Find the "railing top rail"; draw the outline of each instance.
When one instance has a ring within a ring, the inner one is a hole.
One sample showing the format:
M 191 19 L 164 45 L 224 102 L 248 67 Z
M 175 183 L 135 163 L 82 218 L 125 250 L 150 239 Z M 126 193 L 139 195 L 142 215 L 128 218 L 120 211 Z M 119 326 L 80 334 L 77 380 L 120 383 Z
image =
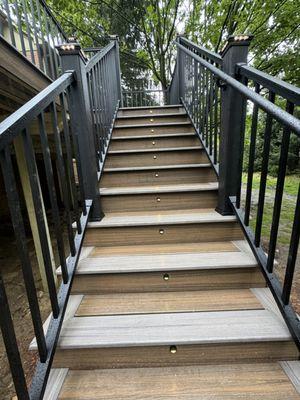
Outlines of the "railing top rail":
M 49 7 L 45 1 L 46 0 L 39 0 L 39 1 L 43 6 L 45 10 L 50 17 L 53 21 L 60 32 L 65 39 L 67 41 L 68 41 L 68 37 L 64 31 L 62 27 L 58 21 Z
M 205 48 L 201 46 L 197 45 L 191 41 L 183 37 L 180 37 L 179 42 L 180 43 L 177 42 L 176 44 L 182 44 L 186 45 L 200 53 L 200 54 L 209 58 L 213 61 L 220 65 L 222 65 L 223 61 L 222 57 L 218 54 Z
M 111 51 L 111 49 L 115 47 L 116 43 L 116 41 L 112 41 L 99 52 L 96 54 L 87 62 L 86 67 L 86 72 L 88 72 L 104 57 L 107 53 Z
M 297 87 L 281 80 L 266 73 L 262 72 L 255 68 L 244 64 L 237 64 L 237 73 L 247 78 L 252 80 L 266 88 L 283 97 L 296 105 L 300 105 L 300 88 Z
M 248 99 L 256 104 L 262 109 L 271 115 L 276 119 L 288 127 L 300 137 L 300 121 L 296 118 L 260 95 L 256 93 L 234 78 L 225 73 L 218 68 L 213 65 L 186 48 L 186 47 L 178 43 L 177 42 L 177 46 L 181 49 L 187 54 L 193 58 L 209 70 L 217 77 L 222 81 L 244 95 Z
M 62 91 L 72 84 L 74 77 L 74 72 L 70 71 L 65 73 L 55 81 L 48 86 L 16 111 L 5 119 L 0 125 L 0 151 L 13 140 L 19 132 L 23 129 L 36 117 L 40 114 L 40 112 L 50 105 Z

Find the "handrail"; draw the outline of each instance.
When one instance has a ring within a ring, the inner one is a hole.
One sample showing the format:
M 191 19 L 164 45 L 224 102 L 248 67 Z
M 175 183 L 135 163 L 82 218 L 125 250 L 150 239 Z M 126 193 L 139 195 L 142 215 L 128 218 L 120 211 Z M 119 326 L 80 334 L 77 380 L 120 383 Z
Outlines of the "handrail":
M 98 172 L 101 173 L 111 135 L 111 131 L 119 104 L 122 100 L 121 81 L 119 59 L 119 49 L 118 40 L 115 39 L 106 46 L 89 60 L 85 66 L 85 74 L 87 82 L 93 132 L 96 149 L 96 157 L 98 161 Z
M 284 190 L 292 143 L 300 141 L 300 120 L 293 115 L 300 99 L 300 89 L 251 67 L 245 65 L 251 38 L 248 34 L 229 38 L 222 56 L 222 69 L 215 66 L 213 62 L 198 54 L 192 45 L 184 45 L 189 42 L 182 38 L 176 43 L 178 51 L 177 62 L 179 70 L 173 80 L 178 86 L 177 94 L 192 121 L 196 132 L 219 178 L 219 185 L 217 211 L 224 215 L 235 214 L 278 306 L 296 344 L 300 349 L 300 322 L 293 307 L 291 296 L 298 248 L 300 237 L 300 184 L 291 223 L 290 243 L 287 260 L 284 266 L 284 280 L 282 285 L 274 271 L 276 251 L 279 235 L 282 205 L 285 201 Z M 279 157 L 271 166 L 277 170 L 277 178 L 273 204 L 271 205 L 272 221 L 269 225 L 264 218 L 265 214 L 271 211 L 266 206 L 272 144 L 279 148 Z M 260 175 L 258 201 L 252 204 L 254 173 L 258 170 Z M 263 231 L 264 223 L 270 228 L 270 234 Z M 246 86 L 252 82 L 253 90 Z M 246 172 L 246 181 L 242 175 Z
M 271 90 L 275 92 L 279 95 L 283 97 L 296 105 L 300 105 L 300 88 L 290 84 L 250 66 L 243 64 L 237 64 L 236 69 L 236 73 L 242 76 L 252 80 L 266 88 Z
M 87 63 L 85 68 L 87 73 L 103 58 L 104 58 L 107 53 L 113 48 L 115 47 L 116 43 L 117 42 L 113 41 L 103 48 L 92 57 Z
M 197 45 L 191 41 L 185 38 L 180 36 L 179 39 L 179 44 L 182 43 L 190 47 L 194 50 L 201 54 L 201 55 L 210 59 L 216 63 L 220 65 L 222 65 L 223 61 L 222 57 L 218 54 L 203 47 L 199 45 Z
M 64 316 L 90 212 L 94 199 L 87 197 L 86 186 L 82 171 L 83 162 L 78 135 L 78 120 L 82 118 L 81 112 L 74 112 L 73 103 L 80 97 L 79 86 L 73 71 L 68 71 L 7 118 L 0 125 L 0 165 L 5 187 L 17 249 L 20 260 L 24 283 L 38 350 L 38 359 L 32 383 L 28 389 L 10 309 L 7 300 L 5 285 L 0 270 L 0 326 L 17 395 L 20 399 L 41 400 L 45 390 Z M 35 282 L 31 257 L 28 246 L 23 215 L 25 205 L 34 241 L 36 257 L 44 288 L 48 292 L 52 313 L 47 332 L 43 331 L 42 319 Z M 57 292 L 56 266 L 53 255 L 55 249 L 57 253 L 62 274 L 62 281 Z M 39 152 L 44 168 L 46 190 L 41 190 L 40 173 L 40 165 L 37 161 L 36 152 Z M 55 157 L 57 168 L 57 179 L 54 174 L 52 164 Z M 49 135 L 55 139 L 50 142 Z M 60 196 L 63 206 L 58 202 Z M 37 138 L 39 147 L 35 147 Z M 49 231 L 51 236 L 56 241 L 51 241 Z M 67 236 L 63 236 L 64 228 Z
M 47 107 L 55 100 L 57 96 L 69 86 L 71 85 L 74 80 L 74 75 L 73 70 L 69 72 L 65 73 L 59 78 L 48 86 L 34 97 L 22 106 L 15 112 L 9 116 L 2 122 L 0 124 L 0 151 L 18 135 L 19 131 L 27 127 L 31 120 L 39 115 L 41 110 Z
M 44 7 L 46 11 L 51 18 L 55 23 L 60 32 L 66 41 L 68 41 L 68 37 L 66 33 L 64 31 L 61 25 L 58 21 L 56 17 L 54 15 L 52 11 L 47 4 L 45 0 L 39 0 Z
M 300 136 L 300 121 L 296 118 L 268 100 L 253 91 L 234 78 L 225 73 L 210 63 L 198 56 L 194 53 L 182 45 L 177 42 L 177 47 L 193 58 L 202 65 L 210 71 L 216 76 L 224 83 L 230 86 L 236 90 L 250 100 L 256 104 L 262 109 L 272 116 L 277 120 L 287 126 L 299 136 Z

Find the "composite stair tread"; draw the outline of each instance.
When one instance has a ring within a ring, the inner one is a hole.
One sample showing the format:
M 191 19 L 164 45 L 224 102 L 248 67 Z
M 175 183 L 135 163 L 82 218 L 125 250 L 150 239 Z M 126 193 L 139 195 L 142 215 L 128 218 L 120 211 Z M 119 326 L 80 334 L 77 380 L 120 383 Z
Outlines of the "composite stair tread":
M 267 310 L 241 310 L 236 311 L 226 311 L 175 313 L 129 315 L 83 317 L 74 317 L 67 320 L 62 329 L 58 344 L 59 349 L 92 348 L 123 347 L 179 345 L 235 343 L 277 341 L 291 341 L 291 335 L 283 320 L 279 315 Z
M 163 165 L 152 166 L 124 167 L 105 167 L 104 165 L 104 172 L 124 172 L 150 170 L 160 170 L 186 168 L 184 169 L 193 168 L 211 168 L 211 164 L 207 163 L 195 163 L 193 164 L 185 164 Z
M 152 109 L 162 109 L 179 108 L 183 108 L 182 104 L 178 103 L 179 104 L 156 105 L 158 106 L 149 105 L 145 106 L 139 106 L 125 107 L 121 107 L 120 106 L 119 111 L 125 111 L 136 110 L 147 109 L 151 110 Z
M 237 245 L 241 243 L 247 245 L 245 241 L 225 241 L 219 242 L 214 242 L 183 243 L 169 244 L 155 244 L 141 245 L 113 246 L 107 246 L 95 247 L 83 246 L 80 258 L 82 260 L 88 256 L 93 257 L 119 255 L 124 255 L 163 254 L 167 254 L 176 252 L 183 253 L 192 253 L 194 252 L 203 253 L 231 251 L 239 251 Z
M 120 154 L 122 155 L 127 154 L 143 153 L 154 152 L 152 151 L 159 152 L 163 152 L 192 150 L 201 150 L 204 148 L 200 145 L 192 145 L 194 146 L 178 147 L 180 146 L 174 147 L 169 147 L 153 148 L 135 149 L 113 150 L 109 150 L 108 153 L 113 155 Z
M 253 268 L 257 266 L 257 261 L 250 253 L 234 251 L 221 252 L 211 252 L 207 253 L 199 252 L 180 252 L 180 249 L 164 254 L 135 254 L 108 256 L 88 256 L 79 261 L 76 274 L 93 274 L 141 272 L 170 271 L 202 270 L 211 269 Z
M 140 128 L 144 128 L 146 129 L 150 127 L 173 127 L 184 125 L 188 126 L 192 126 L 192 125 L 191 121 L 179 121 L 177 122 L 155 122 L 148 125 L 144 124 L 145 123 L 140 124 L 136 124 L 132 125 L 131 124 L 125 125 L 118 125 L 114 127 L 114 130 L 125 129 L 131 128 L 129 129 Z
M 119 115 L 118 113 L 116 121 L 121 120 L 132 119 L 147 118 L 166 117 L 187 116 L 187 114 L 185 110 L 183 109 L 185 111 L 177 112 L 173 112 L 171 111 L 167 113 L 155 113 L 155 112 L 143 114 L 136 114 L 132 113 L 131 115 Z
M 171 330 L 174 323 L 181 327 L 199 325 L 201 332 L 201 337 L 205 339 L 205 321 L 198 318 L 203 314 L 208 318 L 208 324 L 213 323 L 220 334 L 220 328 L 217 321 L 218 316 L 222 325 L 229 323 L 225 330 L 227 337 L 230 337 L 230 326 L 234 315 L 242 323 L 246 314 L 234 314 L 234 311 L 267 311 L 281 325 L 285 325 L 281 314 L 269 288 L 254 288 L 250 289 L 233 289 L 207 290 L 186 292 L 182 291 L 170 293 L 157 292 L 149 293 L 142 292 L 117 294 L 113 293 L 98 295 L 87 295 L 79 294 L 70 296 L 65 315 L 62 328 L 66 339 L 71 335 L 73 339 L 77 332 L 83 335 L 83 329 L 87 328 L 87 335 L 96 336 L 88 322 L 86 315 L 95 315 L 93 322 L 96 329 L 107 328 L 114 328 L 115 323 L 123 328 L 137 329 L 142 328 L 157 329 L 165 323 L 159 318 L 150 320 L 151 315 L 167 316 L 168 321 L 167 325 Z M 174 307 L 182 298 L 183 300 L 180 306 L 182 310 L 168 310 L 168 306 Z M 46 335 L 52 314 L 50 314 L 43 326 Z M 30 350 L 35 350 L 37 346 L 35 337 L 30 344 Z M 120 325 L 117 321 L 118 317 L 136 317 L 136 319 L 122 319 Z M 85 327 L 80 326 L 80 321 L 85 321 Z M 111 319 L 98 320 L 99 318 L 111 317 Z M 196 300 L 196 305 L 191 302 L 192 298 Z M 87 313 L 87 303 L 91 308 Z M 141 301 L 135 301 L 139 295 Z M 73 327 L 68 329 L 71 322 Z M 254 319 L 255 314 L 249 316 Z M 289 339 L 279 339 L 275 339 L 281 341 Z M 191 321 L 195 315 L 195 321 Z M 86 338 L 83 337 L 83 344 Z M 229 310 L 233 313 L 228 314 Z
M 285 363 L 294 370 L 297 361 L 283 362 L 238 364 L 204 365 L 165 367 L 79 370 L 55 369 L 51 371 L 45 395 L 45 400 L 91 400 L 142 400 L 219 400 L 247 400 L 251 399 L 260 400 L 300 400 L 299 387 L 291 381 L 284 368 Z M 299 381 L 299 373 L 295 376 Z
M 116 213 L 109 213 L 105 215 L 101 221 L 93 221 L 88 223 L 88 228 L 104 228 L 109 227 L 132 226 L 165 225 L 211 223 L 223 223 L 236 221 L 236 217 L 231 215 L 227 216 L 223 216 L 213 210 L 207 209 L 194 209 L 190 210 L 182 210 L 160 211 L 161 212 L 153 211 L 146 212 Z
M 187 184 L 155 185 L 132 186 L 120 187 L 101 187 L 100 189 L 101 195 L 111 195 L 134 194 L 160 193 L 166 193 L 187 192 L 185 191 L 194 192 L 201 191 L 218 190 L 218 182 L 208 182 L 206 183 L 193 183 Z
M 130 293 L 113 293 L 97 295 L 84 295 L 75 315 L 80 316 L 115 315 L 126 314 L 142 314 L 172 312 L 220 311 L 248 309 L 262 309 L 264 308 L 260 301 L 250 289 L 227 289 L 223 290 L 180 291 L 174 292 L 152 292 Z
M 190 136 L 194 136 L 196 135 L 195 132 L 170 133 L 166 133 L 156 132 L 155 135 L 144 134 L 144 135 L 132 136 L 128 135 L 129 136 L 114 136 L 114 134 L 112 134 L 111 140 L 115 140 L 116 141 L 120 140 L 121 141 L 125 139 L 126 140 L 130 139 L 134 140 L 139 139 L 150 139 L 153 137 L 157 138 L 155 139 L 164 138 L 181 137 Z

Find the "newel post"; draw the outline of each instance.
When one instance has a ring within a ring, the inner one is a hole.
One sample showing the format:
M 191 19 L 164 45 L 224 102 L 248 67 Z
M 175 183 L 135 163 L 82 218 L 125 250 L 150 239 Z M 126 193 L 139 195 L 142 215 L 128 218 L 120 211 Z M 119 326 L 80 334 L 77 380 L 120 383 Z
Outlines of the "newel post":
M 236 196 L 239 185 L 240 177 L 240 170 L 242 147 L 244 139 L 244 127 L 246 115 L 246 99 L 235 90 L 228 85 L 222 87 L 221 98 L 221 127 L 220 138 L 219 161 L 219 181 L 218 204 L 216 209 L 220 214 L 225 215 L 233 214 L 229 201 L 229 196 Z M 238 36 L 230 36 L 221 54 L 223 59 L 223 71 L 236 79 L 239 79 L 235 72 L 237 63 L 247 63 L 247 58 L 249 46 L 253 36 L 245 35 Z
M 69 108 L 71 120 L 71 124 L 78 141 L 79 153 L 81 164 L 83 179 L 84 190 L 86 199 L 93 199 L 93 207 L 91 217 L 94 220 L 100 220 L 103 215 L 100 206 L 100 197 L 98 185 L 98 177 L 97 164 L 94 139 L 93 135 L 92 126 L 91 108 L 88 91 L 88 85 L 85 68 L 85 59 L 81 50 L 81 46 L 77 43 L 70 42 L 57 47 L 61 58 L 62 68 L 63 72 L 70 71 L 75 71 L 75 82 L 70 92 L 70 101 Z
M 116 76 L 117 90 L 119 101 L 120 99 L 120 107 L 123 107 L 122 85 L 121 80 L 121 73 L 120 60 L 119 41 L 119 36 L 117 35 L 110 35 L 110 39 L 113 41 L 115 41 L 115 58 Z

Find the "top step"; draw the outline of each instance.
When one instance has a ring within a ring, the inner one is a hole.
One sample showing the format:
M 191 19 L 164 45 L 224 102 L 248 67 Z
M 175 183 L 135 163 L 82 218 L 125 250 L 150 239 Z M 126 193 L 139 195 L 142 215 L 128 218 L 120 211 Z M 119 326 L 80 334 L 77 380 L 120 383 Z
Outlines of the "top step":
M 144 115 L 161 114 L 178 113 L 178 114 L 182 113 L 186 113 L 182 105 L 170 105 L 168 106 L 164 106 L 142 107 L 136 107 L 124 108 L 120 108 L 117 115 L 118 117 L 123 116 L 135 116 Z

